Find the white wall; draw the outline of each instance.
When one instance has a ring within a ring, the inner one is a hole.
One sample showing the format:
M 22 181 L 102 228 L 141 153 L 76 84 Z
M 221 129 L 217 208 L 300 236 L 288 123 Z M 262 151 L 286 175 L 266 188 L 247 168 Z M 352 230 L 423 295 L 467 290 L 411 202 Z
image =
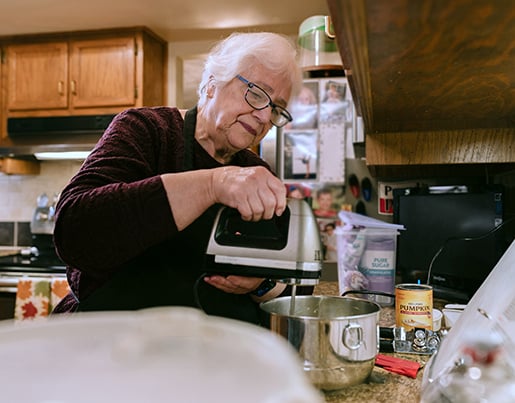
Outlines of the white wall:
M 41 161 L 41 173 L 38 175 L 10 175 L 0 174 L 0 221 L 5 222 L 26 222 L 31 220 L 35 208 L 37 196 L 45 192 L 52 201 L 53 193 L 58 193 L 62 190 L 69 180 L 78 170 L 83 162 L 80 161 Z
M 189 42 L 171 42 L 168 46 L 168 75 L 169 79 L 168 92 L 168 104 L 171 106 L 177 106 L 181 108 L 188 107 L 184 105 L 184 90 L 191 92 L 195 90 L 196 84 L 200 82 L 200 76 L 202 72 L 195 63 L 191 64 L 197 67 L 192 71 L 188 71 L 188 68 L 184 69 L 185 65 L 196 60 L 204 60 L 206 55 L 209 51 L 216 41 L 193 41 Z
M 168 72 L 169 82 L 167 98 L 169 106 L 176 106 L 180 108 L 188 108 L 194 105 L 192 98 L 196 97 L 196 91 L 202 74 L 203 64 L 207 55 L 211 49 L 222 37 L 210 40 L 170 42 L 168 45 Z M 292 36 L 293 41 L 297 38 Z

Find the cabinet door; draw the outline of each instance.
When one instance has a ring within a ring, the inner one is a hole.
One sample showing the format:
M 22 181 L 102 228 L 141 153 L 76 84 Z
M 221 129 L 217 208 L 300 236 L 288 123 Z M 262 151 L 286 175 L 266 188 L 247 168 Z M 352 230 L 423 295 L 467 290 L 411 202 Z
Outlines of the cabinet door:
M 8 63 L 7 80 L 7 109 L 12 110 L 43 109 L 66 109 L 68 105 L 67 89 L 68 77 L 68 47 L 66 42 L 54 42 L 56 43 L 23 44 L 11 45 L 7 47 L 7 59 Z
M 135 43 L 134 36 L 95 40 L 80 40 L 71 42 L 70 65 L 70 83 L 71 107 L 75 109 L 80 108 L 120 106 L 131 106 L 135 104 L 136 92 L 136 66 Z

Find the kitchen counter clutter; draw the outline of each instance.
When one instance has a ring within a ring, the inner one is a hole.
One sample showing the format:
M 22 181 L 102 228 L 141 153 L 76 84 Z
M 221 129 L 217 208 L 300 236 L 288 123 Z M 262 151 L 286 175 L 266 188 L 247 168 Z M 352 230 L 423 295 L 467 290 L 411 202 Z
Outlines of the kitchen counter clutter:
M 240 322 L 213 317 L 207 317 L 197 310 L 189 308 L 155 308 L 136 312 L 78 314 L 72 321 L 67 318 L 56 318 L 51 321 L 35 321 L 21 327 L 13 327 L 7 322 L 0 323 L 0 352 L 9 366 L 10 383 L 3 388 L 3 396 L 33 401 L 36 393 L 58 401 L 65 396 L 74 396 L 78 382 L 98 385 L 75 399 L 77 403 L 98 399 L 98 390 L 105 391 L 104 401 L 158 401 L 178 400 L 221 402 L 262 402 L 281 392 L 280 402 L 312 403 L 325 401 L 330 403 L 359 402 L 416 402 L 420 400 L 423 370 L 430 356 L 410 354 L 381 354 L 387 358 L 401 358 L 421 365 L 415 378 L 391 372 L 375 365 L 367 382 L 332 392 L 322 393 L 314 388 L 303 375 L 293 350 L 285 349 L 280 337 L 273 337 L 268 330 L 251 328 Z M 338 296 L 338 283 L 331 281 L 323 281 L 315 287 L 315 295 Z M 378 325 L 386 327 L 394 325 L 394 307 L 382 307 Z M 74 355 L 79 371 L 69 371 L 68 357 Z M 60 387 L 56 388 L 50 380 L 60 373 Z M 32 379 L 32 388 L 23 387 L 27 378 Z M 237 372 L 238 382 L 230 382 Z M 48 371 L 48 362 L 52 362 L 52 371 Z
M 368 381 L 360 385 L 352 386 L 336 391 L 324 394 L 326 402 L 336 403 L 353 402 L 400 402 L 407 403 L 414 402 L 419 402 L 420 398 L 423 369 L 430 357 L 429 355 L 407 354 L 391 354 L 385 353 L 385 355 L 409 360 L 420 364 L 420 370 L 415 378 L 390 372 L 376 365 Z M 315 288 L 314 294 L 319 295 L 338 295 L 338 283 L 330 281 L 321 281 Z M 391 307 L 382 307 L 380 314 L 379 325 L 385 327 L 395 325 L 395 310 L 393 306 Z
M 510 245 L 487 278 L 463 308 L 458 320 L 450 328 L 446 320 L 444 328 L 447 332 L 442 342 L 438 344 L 438 353 L 431 355 L 384 353 L 379 354 L 388 358 L 401 358 L 410 362 L 418 362 L 421 366 L 415 378 L 388 372 L 375 366 L 369 380 L 362 384 L 339 390 L 337 393 L 325 394 L 326 402 L 417 402 L 423 397 L 423 402 L 439 402 L 448 400 L 444 396 L 458 396 L 456 401 L 515 401 L 515 354 L 515 318 L 514 314 L 515 301 L 512 287 L 506 287 L 515 274 L 515 240 Z M 388 327 L 395 323 L 394 307 L 381 307 L 379 326 Z M 339 290 L 336 282 L 322 282 L 314 288 L 316 294 L 338 295 Z M 440 310 L 453 301 L 444 301 L 440 299 L 433 299 L 433 307 Z M 415 338 L 410 349 L 421 346 Z M 429 337 L 422 341 L 427 341 L 429 347 Z

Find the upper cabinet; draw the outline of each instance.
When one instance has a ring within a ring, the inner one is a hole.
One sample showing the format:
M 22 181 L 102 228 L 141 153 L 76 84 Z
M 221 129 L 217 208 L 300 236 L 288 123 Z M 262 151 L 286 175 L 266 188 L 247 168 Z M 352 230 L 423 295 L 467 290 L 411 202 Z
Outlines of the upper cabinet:
M 70 57 L 70 104 L 73 109 L 84 108 L 135 105 L 139 90 L 136 80 L 136 42 L 134 37 L 109 38 L 103 41 L 90 40 L 71 42 Z
M 166 43 L 146 29 L 135 28 L 104 31 L 92 31 L 77 33 L 13 37 L 4 46 L 4 86 L 6 94 L 6 110 L 7 117 L 77 115 L 107 113 L 116 113 L 128 107 L 153 106 L 165 104 L 166 56 Z
M 483 0 L 423 1 L 399 0 L 328 0 L 339 48 L 358 112 L 364 118 L 367 164 L 372 165 L 456 164 L 470 163 L 515 163 L 515 8 L 511 2 Z
M 66 93 L 68 85 L 68 47 L 66 41 L 56 43 L 47 43 L 31 45 L 10 45 L 6 47 L 7 73 L 7 109 L 11 111 L 19 110 L 68 108 L 68 97 Z

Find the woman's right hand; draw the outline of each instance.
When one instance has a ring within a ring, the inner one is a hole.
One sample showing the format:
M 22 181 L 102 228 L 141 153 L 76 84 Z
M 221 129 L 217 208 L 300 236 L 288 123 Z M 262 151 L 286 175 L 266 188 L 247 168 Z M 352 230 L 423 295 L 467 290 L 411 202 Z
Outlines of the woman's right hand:
M 217 168 L 213 170 L 212 182 L 212 189 L 216 202 L 237 209 L 244 220 L 251 221 L 258 221 L 262 219 L 271 219 L 274 214 L 281 215 L 284 211 L 286 207 L 286 189 L 283 183 L 268 170 L 261 166 L 247 167 L 227 166 L 222 168 Z

